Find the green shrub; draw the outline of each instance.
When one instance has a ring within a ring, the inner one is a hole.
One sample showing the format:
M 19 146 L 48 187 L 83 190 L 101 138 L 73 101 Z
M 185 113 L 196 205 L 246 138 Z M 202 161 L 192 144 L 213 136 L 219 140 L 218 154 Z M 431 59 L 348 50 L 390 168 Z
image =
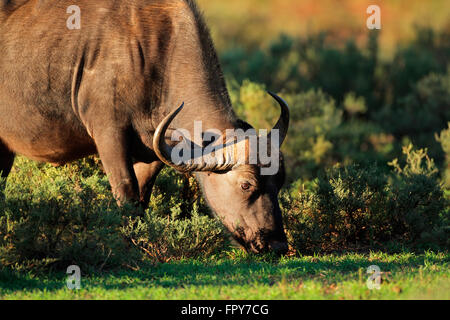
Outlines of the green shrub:
M 391 187 L 392 199 L 391 210 L 395 215 L 393 221 L 391 222 L 394 233 L 403 233 L 407 235 L 411 241 L 415 241 L 422 245 L 427 243 L 444 245 L 448 243 L 448 237 L 449 225 L 441 225 L 444 217 L 446 204 L 441 187 L 438 181 L 438 172 L 433 160 L 428 157 L 427 150 L 422 149 L 413 151 L 411 145 L 403 148 L 403 152 L 406 156 L 406 162 L 403 167 L 399 165 L 398 160 L 395 160 L 390 164 L 394 169 L 396 173 L 391 180 Z
M 448 129 L 444 130 L 438 136 L 436 133 L 436 140 L 440 143 L 445 154 L 444 170 L 443 175 L 443 181 L 444 187 L 448 190 L 450 190 L 450 121 L 448 124 Z
M 416 36 L 414 40 L 398 47 L 396 52 L 392 61 L 386 63 L 383 67 L 386 78 L 386 89 L 390 94 L 393 100 L 385 102 L 395 102 L 396 99 L 401 99 L 409 94 L 420 80 L 432 73 L 445 73 L 450 56 L 450 39 L 448 30 L 437 32 L 429 28 L 416 28 Z
M 138 248 L 147 256 L 161 262 L 166 262 L 174 259 L 202 257 L 217 253 L 229 247 L 228 237 L 223 227 L 219 221 L 205 216 L 200 215 L 194 210 L 190 219 L 180 219 L 175 215 L 171 217 L 164 218 L 156 216 L 151 213 L 146 214 L 144 218 L 129 218 L 128 225 L 122 228 L 123 234 Z
M 217 221 L 208 217 L 202 200 L 185 202 L 181 196 L 185 190 L 184 179 L 169 170 L 165 170 L 158 179 L 149 209 L 144 218 L 134 218 L 140 211 L 132 206 L 118 207 L 112 196 L 107 178 L 103 173 L 96 158 L 88 158 L 60 168 L 39 164 L 19 157 L 8 180 L 4 194 L 0 199 L 0 262 L 2 266 L 27 269 L 64 269 L 73 264 L 78 265 L 86 272 L 129 265 L 135 265 L 148 258 L 167 260 L 196 255 L 206 255 L 224 248 L 227 244 L 227 237 Z M 188 192 L 194 192 L 196 187 L 192 179 L 188 179 Z M 183 219 L 183 206 L 192 215 L 192 219 Z
M 5 188 L 5 197 L 0 200 L 0 260 L 2 265 L 45 266 L 59 268 L 75 264 L 85 269 L 119 266 L 133 256 L 120 233 L 121 220 L 125 210 L 118 209 L 109 192 L 109 186 L 106 177 L 96 173 L 90 177 L 87 173 L 88 167 L 82 173 L 78 169 L 81 163 L 61 168 L 54 168 L 48 165 L 42 165 L 19 158 Z
M 197 182 L 192 176 L 178 173 L 174 170 L 166 167 L 158 176 L 157 180 L 154 186 L 152 195 L 149 204 L 149 208 L 153 215 L 159 217 L 174 217 L 183 219 L 186 218 L 190 218 L 195 209 L 196 211 L 205 216 L 212 216 L 210 210 L 201 194 L 200 188 Z
M 415 85 L 412 93 L 398 100 L 396 104 L 385 106 L 377 116 L 378 122 L 382 124 L 384 131 L 392 134 L 396 137 L 397 141 L 407 138 L 415 145 L 421 148 L 428 148 L 431 157 L 435 159 L 440 166 L 444 160 L 444 154 L 438 142 L 434 140 L 435 135 L 445 129 L 450 118 L 450 71 L 443 75 L 431 74 L 421 80 Z
M 412 151 L 412 146 L 404 149 L 406 164 L 402 167 L 396 159 L 391 164 L 395 170 L 390 174 L 386 174 L 376 166 L 365 168 L 354 165 L 343 167 L 334 167 L 316 181 L 315 185 L 305 188 L 298 189 L 298 184 L 293 184 L 294 188 L 283 195 L 282 200 L 290 242 L 297 251 L 302 253 L 364 248 L 385 247 L 392 243 L 401 244 L 415 248 L 448 248 L 449 244 L 448 236 L 450 231 L 444 196 L 436 175 L 437 171 L 432 160 L 427 156 L 425 150 Z

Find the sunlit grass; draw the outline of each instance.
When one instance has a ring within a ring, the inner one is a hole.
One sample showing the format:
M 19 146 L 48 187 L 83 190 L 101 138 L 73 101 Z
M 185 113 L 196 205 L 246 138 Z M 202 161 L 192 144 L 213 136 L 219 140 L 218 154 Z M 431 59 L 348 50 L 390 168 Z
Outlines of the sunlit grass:
M 5 299 L 154 299 L 158 300 L 175 299 L 349 299 L 450 299 L 449 255 L 445 253 L 437 253 L 429 252 L 417 255 L 411 253 L 391 254 L 380 253 L 313 256 L 307 256 L 277 260 L 269 257 L 259 257 L 250 256 L 239 251 L 233 251 L 224 256 L 218 256 L 203 260 L 183 260 L 164 264 L 150 265 L 139 270 L 122 271 L 84 276 L 81 282 L 81 289 L 77 291 L 67 289 L 65 283 L 66 279 L 63 273 L 41 276 L 26 275 L 7 272 L 0 273 L 0 298 Z M 379 266 L 382 273 L 382 281 L 380 290 L 369 290 L 366 283 L 368 278 L 367 269 L 371 265 Z

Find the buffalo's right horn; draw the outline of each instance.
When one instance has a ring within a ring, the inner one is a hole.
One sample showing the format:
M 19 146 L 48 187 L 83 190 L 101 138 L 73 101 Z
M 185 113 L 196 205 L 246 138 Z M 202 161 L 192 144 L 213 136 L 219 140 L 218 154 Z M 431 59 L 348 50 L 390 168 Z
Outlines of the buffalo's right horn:
M 275 94 L 271 92 L 267 92 L 279 103 L 281 110 L 281 114 L 279 120 L 271 131 L 275 130 L 279 130 L 279 146 L 280 148 L 283 143 L 287 135 L 289 127 L 290 118 L 290 114 L 288 104 L 282 98 Z M 271 138 L 270 133 L 269 134 L 268 141 L 270 144 Z

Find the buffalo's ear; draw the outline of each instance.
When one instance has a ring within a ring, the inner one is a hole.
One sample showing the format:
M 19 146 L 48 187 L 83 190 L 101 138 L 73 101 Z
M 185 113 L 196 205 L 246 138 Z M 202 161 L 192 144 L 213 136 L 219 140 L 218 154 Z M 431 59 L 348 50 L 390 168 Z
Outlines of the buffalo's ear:
M 237 127 L 244 130 L 245 131 L 252 129 L 254 129 L 253 126 L 252 126 L 248 123 L 240 119 L 238 119 L 237 122 Z

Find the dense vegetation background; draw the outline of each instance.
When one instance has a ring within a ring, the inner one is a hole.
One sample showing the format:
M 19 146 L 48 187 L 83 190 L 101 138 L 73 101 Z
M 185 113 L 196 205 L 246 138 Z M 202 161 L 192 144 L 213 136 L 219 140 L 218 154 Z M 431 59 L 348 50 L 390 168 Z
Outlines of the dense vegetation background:
M 382 10 L 382 31 L 367 31 L 364 1 L 264 1 L 205 1 L 198 1 L 205 10 L 216 41 L 235 110 L 239 115 L 257 128 L 271 128 L 279 112 L 266 93 L 266 89 L 277 92 L 289 102 L 291 109 L 291 125 L 287 141 L 283 147 L 288 169 L 288 180 L 280 198 L 292 255 L 315 254 L 348 251 L 382 250 L 392 252 L 435 250 L 447 252 L 449 247 L 450 147 L 450 50 L 449 5 L 444 1 L 385 1 Z M 117 208 L 98 159 L 91 157 L 58 169 L 18 157 L 4 193 L 0 195 L 0 264 L 19 270 L 64 269 L 71 264 L 81 265 L 84 270 L 101 270 L 118 267 L 137 268 L 142 261 L 169 261 L 184 258 L 211 257 L 231 248 L 227 234 L 210 213 L 194 180 L 167 169 L 158 178 L 149 209 L 143 218 L 135 218 L 133 207 Z

